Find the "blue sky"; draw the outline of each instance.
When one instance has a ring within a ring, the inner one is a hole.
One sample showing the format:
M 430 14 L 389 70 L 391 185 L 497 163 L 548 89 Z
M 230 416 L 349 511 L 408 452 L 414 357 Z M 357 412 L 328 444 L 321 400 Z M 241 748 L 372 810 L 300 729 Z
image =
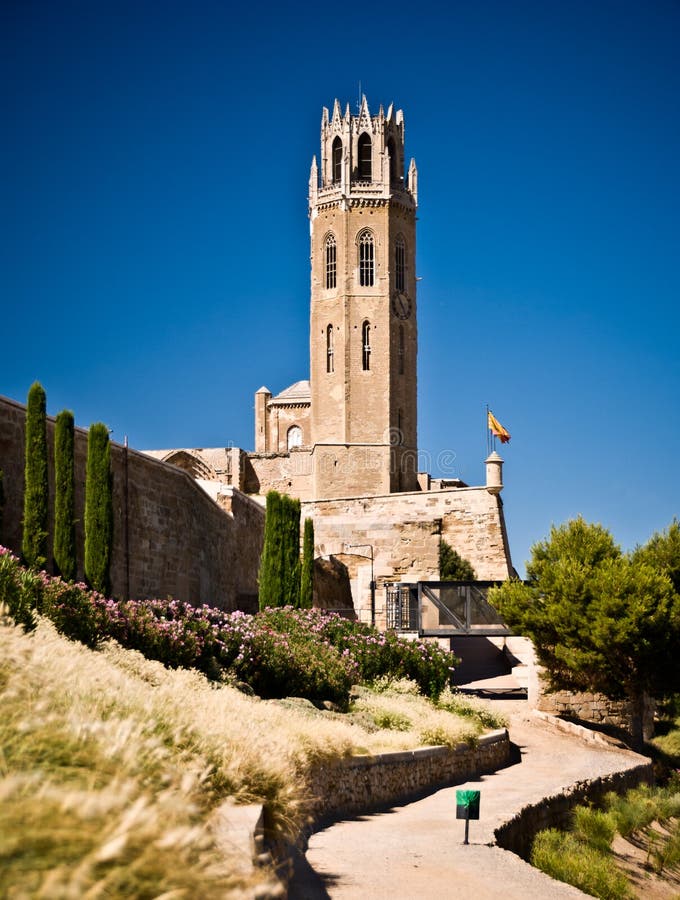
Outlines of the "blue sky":
M 70 407 L 81 426 L 101 419 L 135 447 L 253 445 L 253 392 L 264 383 L 275 392 L 308 375 L 309 260 L 307 190 L 310 159 L 318 151 L 321 108 L 337 98 L 356 106 L 360 83 L 372 111 L 393 101 L 405 111 L 407 153 L 419 167 L 419 443 L 437 468 L 475 485 L 483 480 L 486 402 L 512 434 L 505 466 L 505 509 L 514 561 L 519 568 L 552 525 L 580 513 L 611 528 L 624 548 L 641 542 L 680 512 L 678 465 L 680 232 L 680 4 L 675 0 L 563 0 L 342 5 L 254 3 L 237 9 L 224 2 L 38 2 L 7 0 L 0 9 L 0 83 L 4 124 L 0 152 L 0 291 L 4 339 L 0 363 L 0 393 L 23 401 L 33 379 L 44 383 L 51 414 Z

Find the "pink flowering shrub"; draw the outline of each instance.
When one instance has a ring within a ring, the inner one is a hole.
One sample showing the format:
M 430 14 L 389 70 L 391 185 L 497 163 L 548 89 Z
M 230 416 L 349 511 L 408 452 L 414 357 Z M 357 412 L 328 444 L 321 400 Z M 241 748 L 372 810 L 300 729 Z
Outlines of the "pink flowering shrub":
M 298 610 L 286 607 L 266 610 L 262 615 L 277 630 L 293 634 L 315 635 L 321 643 L 332 646 L 353 662 L 358 675 L 358 681 L 370 683 L 379 678 L 408 678 L 417 683 L 422 693 L 436 700 L 447 685 L 452 685 L 454 667 L 457 662 L 456 657 L 435 644 L 417 640 L 412 641 L 400 638 L 392 633 L 383 633 L 371 626 L 346 619 L 334 613 L 327 613 L 321 610 Z
M 108 637 L 170 667 L 197 668 L 213 679 L 225 671 L 265 698 L 300 696 L 315 702 L 329 700 L 342 705 L 347 702 L 352 683 L 373 681 L 379 677 L 410 678 L 416 682 L 423 693 L 436 698 L 451 681 L 456 657 L 433 644 L 399 639 L 394 635 L 317 610 L 298 610 L 291 607 L 268 609 L 254 617 L 240 612 L 228 613 L 206 605 L 197 607 L 175 600 L 115 601 L 87 588 L 83 583 L 71 584 L 41 572 L 25 569 L 10 552 L 0 547 L 0 601 L 6 602 L 13 619 L 28 628 L 34 626 L 34 610 L 50 618 L 60 632 L 91 647 Z

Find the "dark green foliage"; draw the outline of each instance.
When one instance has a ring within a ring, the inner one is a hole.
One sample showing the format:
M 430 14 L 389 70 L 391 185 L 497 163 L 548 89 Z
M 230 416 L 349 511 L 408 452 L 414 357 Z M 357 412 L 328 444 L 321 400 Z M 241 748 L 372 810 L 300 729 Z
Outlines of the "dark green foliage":
M 313 604 L 314 549 L 314 529 L 313 522 L 310 518 L 306 518 L 304 522 L 303 539 L 303 550 L 302 565 L 300 587 L 300 608 L 312 608 Z
M 19 564 L 17 558 L 3 548 L 4 552 L 0 553 L 0 603 L 5 604 L 9 614 L 17 624 L 23 626 L 25 630 L 32 630 L 36 624 L 34 610 L 36 603 L 36 592 L 30 589 L 29 579 L 40 579 L 36 572 L 22 568 Z
M 476 574 L 471 564 L 457 553 L 445 540 L 441 539 L 439 543 L 439 558 L 440 580 L 445 581 L 474 581 L 476 578 Z
M 657 570 L 667 575 L 671 579 L 676 593 L 680 595 L 680 523 L 675 519 L 666 530 L 660 533 L 655 533 L 645 545 L 636 549 L 633 555 L 634 560 L 647 563 Z
M 57 416 L 55 430 L 55 520 L 53 553 L 56 571 L 67 581 L 74 581 L 76 577 L 75 495 L 74 454 L 74 418 L 72 412 L 64 410 Z
M 300 559 L 299 536 L 300 502 L 275 491 L 270 491 L 267 495 L 264 544 L 259 573 L 259 599 L 260 609 L 279 606 L 295 606 L 299 605 L 300 587 Z
M 112 475 L 111 470 L 109 432 L 103 423 L 95 423 L 90 427 L 88 437 L 85 502 L 85 577 L 90 586 L 104 595 L 109 595 L 111 590 L 110 575 L 113 529 Z
M 500 610 L 510 628 L 533 639 L 540 663 L 545 666 L 552 687 L 600 692 L 614 699 L 628 698 L 632 705 L 633 742 L 640 744 L 643 694 L 662 696 L 680 690 L 680 668 L 677 664 L 677 650 L 680 640 L 680 600 L 667 576 L 646 562 L 643 551 L 624 557 L 606 529 L 579 518 L 551 531 L 550 539 L 533 546 L 531 562 L 527 565 L 528 583 L 511 581 L 490 592 L 489 601 Z
M 23 526 L 22 552 L 25 562 L 30 566 L 41 568 L 45 565 L 48 555 L 48 465 L 46 423 L 46 398 L 45 391 L 39 383 L 35 382 L 29 390 L 27 404 L 26 420 L 24 513 Z
M 3 521 L 3 513 L 5 501 L 4 480 L 4 472 L 0 469 L 0 542 L 2 541 Z

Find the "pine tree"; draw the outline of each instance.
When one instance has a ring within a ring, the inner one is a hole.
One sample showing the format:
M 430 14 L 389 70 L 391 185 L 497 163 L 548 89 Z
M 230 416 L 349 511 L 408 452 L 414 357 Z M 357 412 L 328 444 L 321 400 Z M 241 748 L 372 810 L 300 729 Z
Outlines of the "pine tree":
M 314 528 L 312 519 L 306 518 L 304 522 L 303 539 L 303 549 L 302 566 L 300 584 L 300 608 L 312 608 L 313 604 L 314 551 Z
M 39 383 L 35 382 L 29 390 L 27 403 L 26 420 L 24 513 L 23 526 L 22 553 L 27 565 L 39 568 L 44 567 L 48 556 L 48 466 L 46 420 L 46 398 L 45 391 Z
M 85 579 L 91 587 L 108 596 L 111 590 L 110 571 L 113 531 L 113 507 L 109 433 L 107 427 L 101 423 L 96 423 L 90 426 L 88 437 L 85 500 Z
M 439 555 L 440 577 L 440 581 L 474 581 L 476 578 L 476 573 L 470 562 L 459 555 L 445 540 L 441 539 L 439 545 Z
M 72 412 L 64 410 L 57 416 L 55 430 L 55 519 L 53 552 L 56 572 L 68 581 L 75 581 L 77 572 L 76 559 L 74 448 L 74 417 Z

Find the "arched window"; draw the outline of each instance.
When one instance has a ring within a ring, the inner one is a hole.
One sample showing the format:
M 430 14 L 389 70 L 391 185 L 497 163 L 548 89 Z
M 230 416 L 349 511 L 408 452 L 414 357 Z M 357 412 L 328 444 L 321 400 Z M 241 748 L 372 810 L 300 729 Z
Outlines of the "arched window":
M 372 145 L 370 136 L 365 132 L 359 137 L 358 144 L 358 174 L 359 180 L 366 181 L 371 181 L 372 177 Z
M 362 368 L 365 372 L 370 370 L 370 357 L 371 353 L 370 336 L 371 327 L 369 321 L 364 321 L 362 328 Z
M 373 234 L 368 230 L 364 230 L 358 235 L 359 257 L 359 282 L 360 286 L 374 286 L 374 273 L 375 267 Z
M 404 239 L 402 235 L 398 235 L 396 239 L 395 250 L 395 286 L 398 291 L 405 292 L 405 269 L 406 251 Z
M 332 180 L 334 184 L 340 183 L 341 179 L 342 165 L 343 149 L 342 142 L 340 137 L 336 137 L 332 145 Z
M 289 451 L 293 448 L 302 446 L 302 430 L 298 425 L 293 425 L 288 429 L 287 436 L 287 447 Z
M 328 234 L 325 240 L 325 281 L 326 289 L 335 289 L 337 281 L 337 249 L 336 240 L 333 234 Z
M 332 324 L 328 324 L 326 332 L 326 345 L 327 367 L 327 373 L 334 373 L 334 336 Z
M 390 163 L 390 180 L 391 184 L 396 184 L 399 182 L 398 173 L 398 169 L 397 150 L 395 142 L 393 138 L 388 138 L 387 147 Z
M 399 325 L 398 362 L 398 370 L 400 375 L 404 374 L 405 341 L 403 325 Z

